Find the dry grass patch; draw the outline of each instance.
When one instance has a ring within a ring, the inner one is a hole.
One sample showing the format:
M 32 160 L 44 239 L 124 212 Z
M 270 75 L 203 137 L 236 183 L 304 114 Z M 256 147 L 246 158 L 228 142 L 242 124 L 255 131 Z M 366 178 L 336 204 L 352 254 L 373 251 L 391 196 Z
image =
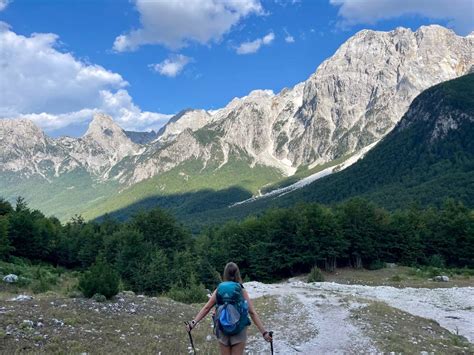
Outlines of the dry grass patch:
M 368 306 L 352 311 L 352 317 L 364 331 L 375 343 L 380 350 L 387 353 L 391 352 L 409 354 L 419 353 L 423 351 L 445 354 L 474 354 L 474 346 L 467 341 L 464 337 L 454 334 L 443 328 L 435 321 L 415 316 L 397 309 L 391 307 L 384 303 L 378 302 L 369 302 Z

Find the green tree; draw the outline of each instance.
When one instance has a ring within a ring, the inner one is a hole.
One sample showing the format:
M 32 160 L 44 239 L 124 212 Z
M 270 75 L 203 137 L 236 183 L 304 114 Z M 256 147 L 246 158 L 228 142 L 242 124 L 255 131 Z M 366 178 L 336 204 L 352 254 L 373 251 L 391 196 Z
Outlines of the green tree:
M 0 216 L 6 215 L 11 213 L 13 212 L 13 208 L 10 203 L 2 198 L 0 198 Z
M 86 271 L 80 279 L 79 287 L 86 297 L 91 297 L 96 294 L 100 294 L 109 299 L 118 293 L 120 280 L 118 273 L 113 269 L 111 265 L 107 263 L 103 257 L 99 256 L 96 261 L 87 272 Z
M 191 242 L 191 238 L 188 232 L 178 224 L 172 216 L 159 208 L 156 208 L 148 212 L 141 212 L 132 218 L 131 223 L 132 228 L 138 230 L 143 236 L 145 241 L 149 242 L 163 250 L 166 254 L 170 256 L 177 250 L 181 250 L 187 247 Z
M 13 247 L 10 244 L 9 238 L 8 235 L 8 218 L 4 215 L 0 216 L 0 260 L 7 260 L 9 256 L 11 251 L 13 251 Z

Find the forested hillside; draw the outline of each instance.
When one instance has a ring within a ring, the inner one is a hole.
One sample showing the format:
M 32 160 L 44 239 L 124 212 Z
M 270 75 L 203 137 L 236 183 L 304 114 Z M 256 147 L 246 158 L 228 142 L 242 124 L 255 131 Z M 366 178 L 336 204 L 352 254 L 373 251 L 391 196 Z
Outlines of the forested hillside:
M 354 197 L 362 197 L 390 210 L 403 209 L 414 203 L 422 207 L 433 206 L 439 207 L 447 197 L 461 201 L 469 208 L 474 207 L 474 74 L 470 74 L 435 86 L 425 91 L 416 98 L 398 125 L 361 160 L 344 170 L 320 179 L 302 188 L 285 194 L 259 198 L 251 202 L 223 209 L 214 209 L 210 206 L 202 206 L 199 212 L 178 211 L 178 216 L 197 231 L 205 224 L 219 223 L 232 218 L 243 218 L 249 215 L 262 213 L 267 209 L 293 206 L 300 202 L 316 202 L 330 205 Z
M 435 86 L 419 95 L 414 101 L 396 128 L 359 162 L 346 170 L 323 179 L 291 195 L 282 198 L 286 204 L 302 200 L 326 203 L 340 201 L 353 196 L 362 196 L 390 209 L 403 207 L 414 201 L 424 206 L 431 205 L 440 205 L 444 199 L 449 197 L 460 200 L 469 207 L 474 207 L 474 74 L 470 74 Z
M 85 222 L 80 216 L 63 225 L 54 217 L 45 217 L 41 212 L 29 209 L 21 198 L 14 207 L 3 199 L 0 204 L 0 259 L 13 261 L 23 258 L 35 263 L 41 262 L 88 272 L 84 274 L 80 287 L 85 294 L 105 293 L 109 297 L 118 291 L 118 279 L 122 281 L 126 289 L 152 294 L 166 293 L 178 300 L 197 301 L 205 299 L 205 287 L 212 288 L 219 282 L 219 273 L 227 261 L 232 260 L 238 263 L 246 280 L 273 281 L 307 272 L 315 265 L 331 270 L 339 266 L 378 268 L 385 262 L 394 262 L 406 265 L 430 265 L 438 267 L 474 267 L 474 213 L 459 202 L 447 200 L 441 209 L 420 209 L 413 206 L 393 213 L 360 199 L 354 199 L 331 208 L 315 204 L 301 204 L 294 208 L 269 210 L 259 218 L 252 217 L 240 222 L 232 221 L 218 228 L 211 228 L 194 237 L 165 211 L 158 209 L 139 213 L 127 222 L 121 223 L 107 217 L 101 222 Z

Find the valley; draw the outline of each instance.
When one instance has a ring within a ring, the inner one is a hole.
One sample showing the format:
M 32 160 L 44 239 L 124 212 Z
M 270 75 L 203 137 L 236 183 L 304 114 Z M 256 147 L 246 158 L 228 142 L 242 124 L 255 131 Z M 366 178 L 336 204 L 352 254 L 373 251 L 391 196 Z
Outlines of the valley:
M 274 284 L 249 282 L 244 285 L 254 300 L 257 310 L 267 326 L 275 332 L 274 348 L 276 354 L 292 354 L 341 353 L 359 351 L 461 353 L 468 354 L 474 350 L 472 344 L 474 335 L 473 310 L 474 278 L 455 274 L 446 285 L 431 281 L 429 288 L 353 285 L 329 282 L 305 283 L 302 277 Z M 11 301 L 16 295 L 30 291 L 3 286 L 0 294 L 1 330 L 0 351 L 15 350 L 31 353 L 56 351 L 67 348 L 75 352 L 99 353 L 108 352 L 128 353 L 133 352 L 189 353 L 189 343 L 182 323 L 194 315 L 201 304 L 186 305 L 163 297 L 148 297 L 124 290 L 112 300 L 102 303 L 77 297 L 65 288 L 33 295 L 33 299 L 22 301 Z M 217 353 L 210 318 L 206 318 L 193 332 L 195 346 L 199 352 Z M 360 276 L 383 283 L 391 279 L 382 277 L 403 273 L 416 274 L 415 270 L 395 267 L 376 271 L 360 271 Z M 269 345 L 262 340 L 254 326 L 249 329 L 249 341 L 245 351 L 250 355 L 269 352 Z M 338 277 L 350 277 L 351 272 L 341 269 Z M 466 282 L 463 287 L 452 287 L 458 281 Z M 415 280 L 427 282 L 425 277 L 416 277 Z

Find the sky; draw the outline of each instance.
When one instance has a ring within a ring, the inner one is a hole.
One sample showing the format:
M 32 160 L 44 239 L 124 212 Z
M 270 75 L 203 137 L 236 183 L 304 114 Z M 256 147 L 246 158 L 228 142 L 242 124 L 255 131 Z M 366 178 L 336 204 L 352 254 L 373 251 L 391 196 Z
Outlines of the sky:
M 241 97 L 256 89 L 270 89 L 276 92 L 305 80 L 313 73 L 321 62 L 331 56 L 341 44 L 361 29 L 388 31 L 400 26 L 416 30 L 420 25 L 438 24 L 451 28 L 459 35 L 468 35 L 474 28 L 474 0 L 0 0 L 0 118 L 29 118 L 52 136 L 66 135 L 81 136 L 95 112 L 109 113 L 124 129 L 141 131 L 159 128 L 173 115 L 186 108 L 219 109 L 236 97 Z

